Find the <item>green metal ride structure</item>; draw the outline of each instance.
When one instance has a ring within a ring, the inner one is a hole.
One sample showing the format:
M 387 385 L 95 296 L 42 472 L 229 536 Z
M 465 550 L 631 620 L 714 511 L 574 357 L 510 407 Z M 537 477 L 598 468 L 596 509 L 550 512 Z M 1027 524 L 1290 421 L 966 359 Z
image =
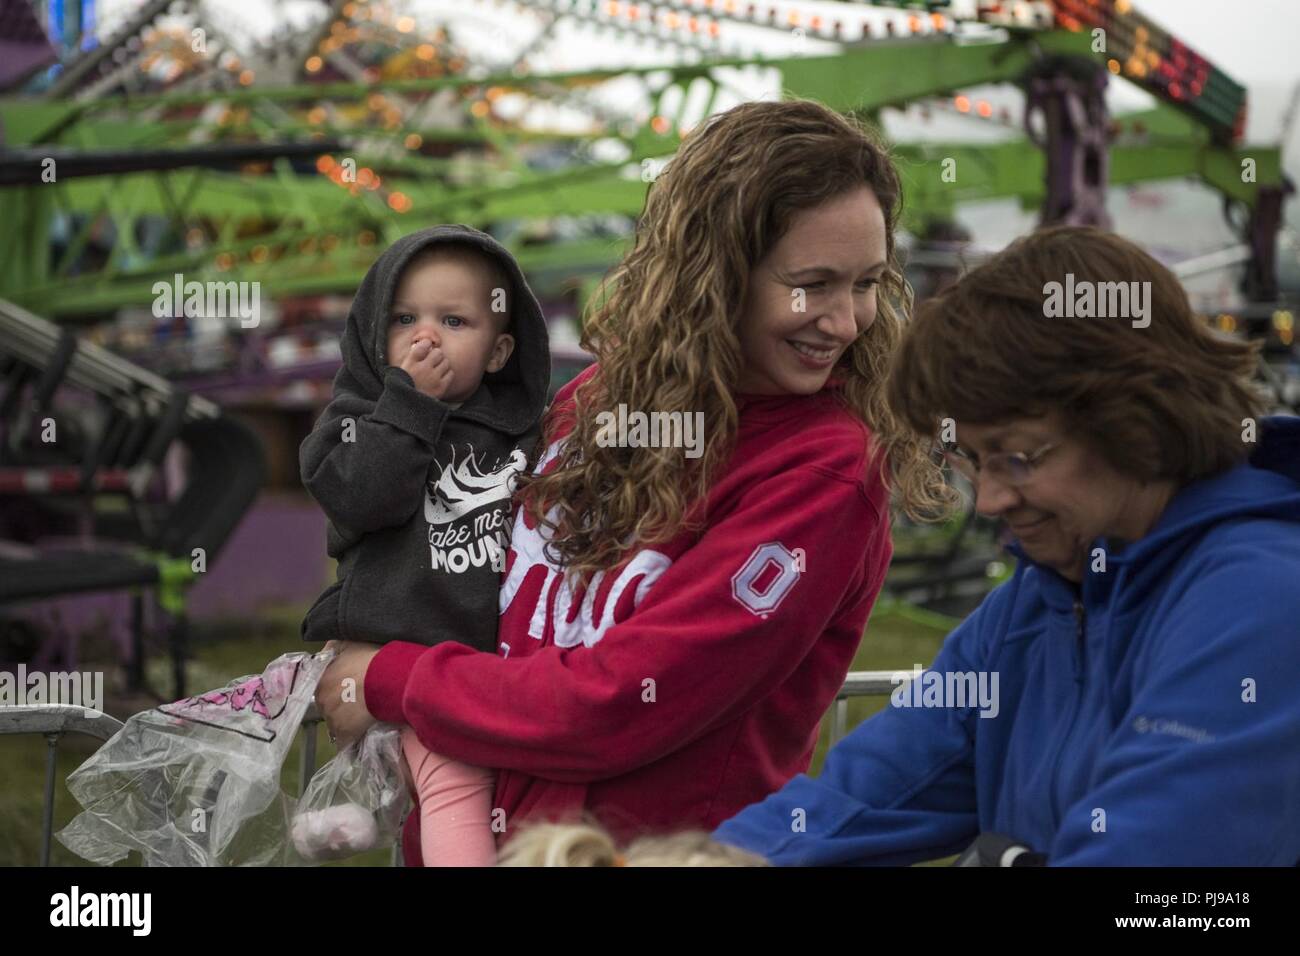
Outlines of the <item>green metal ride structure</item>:
M 745 96 L 737 87 L 751 81 L 879 121 L 883 110 L 921 103 L 996 121 L 992 107 L 965 94 L 973 87 L 1008 83 L 1024 91 L 1023 134 L 999 143 L 897 142 L 907 195 L 905 228 L 917 235 L 952 218 L 958 203 L 1008 197 L 1041 211 L 1042 221 L 1107 223 L 1104 192 L 1111 185 L 1194 176 L 1234 206 L 1247 260 L 1247 299 L 1276 300 L 1275 241 L 1286 189 L 1278 147 L 1244 146 L 1245 89 L 1122 0 L 993 3 L 982 0 L 838 4 L 843 16 L 803 12 L 794 4 L 667 0 L 467 0 L 446 26 L 430 26 L 379 2 L 333 0 L 312 30 L 242 45 L 212 2 L 157 0 L 144 4 L 108 38 L 66 61 L 41 93 L 0 100 L 4 139 L 0 162 L 0 286 L 6 299 L 58 320 L 151 303 L 155 283 L 173 278 L 260 283 L 265 297 L 351 293 L 380 248 L 402 233 L 443 220 L 514 229 L 521 264 L 545 288 L 586 287 L 618 258 L 625 238 L 607 224 L 639 214 L 651 174 L 695 123 Z M 540 73 L 530 65 L 565 26 L 655 45 L 664 53 L 656 66 Z M 1151 110 L 1109 117 L 1103 93 L 1112 76 L 1134 84 L 1155 97 Z M 457 36 L 489 18 L 527 26 L 514 46 L 497 26 L 492 57 L 471 54 Z M 790 48 L 787 56 L 743 48 L 764 31 Z M 566 130 L 543 117 L 568 117 Z

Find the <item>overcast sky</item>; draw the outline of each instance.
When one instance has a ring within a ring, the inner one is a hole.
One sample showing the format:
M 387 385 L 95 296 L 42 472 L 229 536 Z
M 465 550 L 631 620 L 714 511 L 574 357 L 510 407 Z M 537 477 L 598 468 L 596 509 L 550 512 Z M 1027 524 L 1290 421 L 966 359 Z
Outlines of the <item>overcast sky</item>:
M 1296 44 L 1300 37 L 1300 4 L 1293 0 L 1233 0 L 1227 3 L 1216 0 L 1137 0 L 1137 8 L 1190 45 L 1202 51 L 1240 82 L 1294 83 L 1300 70 L 1296 64 Z
M 1248 134 L 1251 139 L 1271 140 L 1280 130 L 1280 117 L 1300 75 L 1296 47 L 1300 37 L 1300 0 L 1136 0 L 1138 9 L 1211 59 L 1252 92 L 1253 115 Z M 540 22 L 535 15 L 515 13 L 512 3 L 502 7 L 489 0 L 393 0 L 393 9 L 414 14 L 424 28 L 445 19 L 472 48 L 477 36 L 498 28 L 525 43 Z M 546 51 L 534 59 L 540 68 L 564 69 L 653 63 L 666 53 L 576 26 L 571 22 L 558 28 Z M 253 35 L 265 35 L 277 21 L 303 23 L 318 19 L 325 4 L 306 0 L 204 0 L 203 4 L 221 24 L 243 23 Z M 905 12 L 846 3 L 775 0 L 776 6 L 838 17 L 904 18 Z M 724 24 L 724 34 L 746 47 L 780 51 L 788 39 L 779 31 Z M 110 27 L 144 0 L 101 0 L 101 25 Z M 957 4 L 973 5 L 974 0 L 955 0 Z
M 1224 3 L 1213 0 L 1139 0 L 1138 9 L 1211 59 L 1232 78 L 1248 87 L 1251 115 L 1246 137 L 1252 141 L 1274 141 L 1280 132 L 1281 118 L 1300 78 L 1300 61 L 1296 47 L 1300 39 L 1300 0 L 1233 0 Z M 1284 150 L 1294 160 L 1300 147 L 1300 121 L 1292 129 Z

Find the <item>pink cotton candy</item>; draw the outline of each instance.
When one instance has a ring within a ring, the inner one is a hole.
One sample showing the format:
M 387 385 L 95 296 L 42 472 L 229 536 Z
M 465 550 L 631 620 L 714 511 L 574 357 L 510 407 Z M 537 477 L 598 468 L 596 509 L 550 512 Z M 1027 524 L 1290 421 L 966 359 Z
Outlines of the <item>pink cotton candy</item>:
M 292 829 L 292 840 L 299 854 L 305 859 L 314 861 L 341 858 L 373 848 L 377 842 L 378 830 L 373 814 L 367 809 L 356 804 L 344 804 L 298 814 L 294 819 Z

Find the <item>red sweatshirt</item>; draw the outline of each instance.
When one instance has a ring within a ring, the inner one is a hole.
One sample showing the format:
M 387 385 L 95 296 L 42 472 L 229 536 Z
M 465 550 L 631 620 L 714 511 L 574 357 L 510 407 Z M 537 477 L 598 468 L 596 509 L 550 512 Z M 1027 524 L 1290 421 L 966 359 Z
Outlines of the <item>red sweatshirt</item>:
M 507 837 L 525 820 L 566 818 L 586 809 L 623 841 L 645 832 L 713 827 L 809 768 L 822 719 L 850 667 L 891 556 L 887 487 L 868 454 L 868 428 L 834 401 L 833 384 L 814 396 L 742 397 L 736 450 L 707 495 L 708 527 L 641 551 L 573 596 L 542 551 L 543 539 L 523 509 L 518 507 L 500 600 L 499 654 L 482 653 L 455 641 L 431 646 L 390 642 L 373 658 L 363 686 L 369 711 L 381 721 L 409 724 L 430 750 L 465 762 L 499 769 L 494 806 L 504 811 Z M 599 367 L 593 365 L 558 393 L 548 415 L 562 415 L 555 441 L 537 467 L 547 469 L 569 428 L 573 389 Z M 404 839 L 408 865 L 419 865 L 418 814 L 410 814 Z

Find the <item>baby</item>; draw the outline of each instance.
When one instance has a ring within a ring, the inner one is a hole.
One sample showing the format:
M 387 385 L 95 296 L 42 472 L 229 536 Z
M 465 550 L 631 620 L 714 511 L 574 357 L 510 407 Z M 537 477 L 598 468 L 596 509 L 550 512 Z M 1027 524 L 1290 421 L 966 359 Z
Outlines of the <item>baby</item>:
M 329 518 L 328 553 L 339 560 L 337 580 L 316 601 L 301 625 L 304 640 L 435 643 L 453 639 L 493 654 L 497 649 L 498 588 L 509 544 L 512 478 L 525 467 L 537 441 L 550 378 L 547 332 L 541 309 L 512 256 L 493 237 L 465 225 L 441 225 L 400 239 L 377 260 L 366 275 L 349 311 L 343 342 L 343 365 L 334 381 L 333 399 L 299 451 L 303 483 Z M 492 865 L 496 843 L 489 826 L 495 774 L 430 753 L 405 727 L 401 746 L 421 813 L 422 854 L 426 865 Z

